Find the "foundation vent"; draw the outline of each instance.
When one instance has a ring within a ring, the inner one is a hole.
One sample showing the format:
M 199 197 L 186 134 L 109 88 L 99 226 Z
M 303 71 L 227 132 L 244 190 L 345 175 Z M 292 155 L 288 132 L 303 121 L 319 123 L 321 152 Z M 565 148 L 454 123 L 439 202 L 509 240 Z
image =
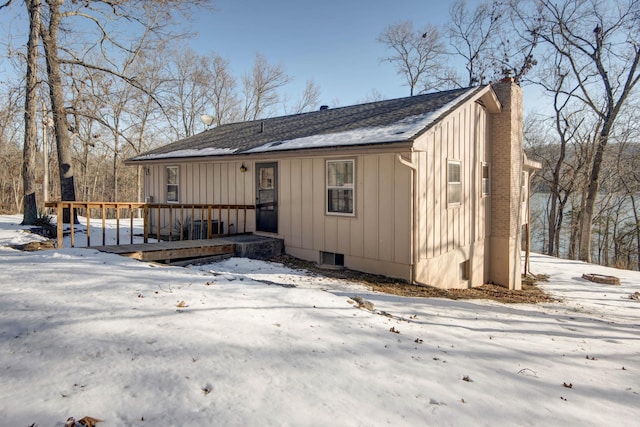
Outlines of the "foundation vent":
M 327 252 L 321 252 L 321 265 L 338 266 L 344 266 L 344 255 L 342 254 Z

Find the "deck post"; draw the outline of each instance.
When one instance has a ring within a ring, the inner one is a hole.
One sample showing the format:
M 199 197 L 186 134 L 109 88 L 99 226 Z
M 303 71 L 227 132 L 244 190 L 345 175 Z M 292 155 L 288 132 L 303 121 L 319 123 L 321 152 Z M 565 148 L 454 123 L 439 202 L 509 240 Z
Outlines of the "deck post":
M 191 220 L 189 221 L 190 225 L 190 229 L 188 234 L 186 238 L 189 239 L 189 236 L 193 236 L 194 223 L 195 219 L 195 206 L 193 205 L 191 205 Z
M 134 216 L 134 209 L 132 204 L 129 204 L 130 216 L 130 244 L 133 244 L 133 240 L 134 232 L 133 234 Z
M 185 206 L 181 205 L 180 210 L 180 225 L 181 223 L 180 232 L 180 239 L 178 240 L 183 240 L 184 238 L 184 226 L 185 222 L 184 211 L 184 207 Z
M 62 248 L 63 246 L 63 212 L 62 203 L 58 203 L 57 206 L 57 232 L 58 244 L 58 248 Z
M 161 210 L 158 206 L 157 208 L 157 212 L 158 210 L 157 217 L 157 226 L 156 224 L 157 230 L 156 236 L 158 243 L 161 239 L 160 238 L 160 233 L 161 215 Z
M 169 207 L 169 240 L 172 241 L 173 239 L 173 208 L 171 207 Z M 181 232 L 182 234 L 182 229 Z
M 87 203 L 87 207 L 86 212 L 87 212 L 86 217 L 87 237 L 87 247 L 90 247 L 91 230 L 90 221 L 91 216 L 90 212 L 90 208 L 88 204 Z
M 71 248 L 75 247 L 75 232 L 74 228 L 75 218 L 76 217 L 75 213 L 75 209 L 73 205 L 73 202 L 70 202 L 69 204 L 68 202 L 70 214 L 70 232 Z
M 163 217 L 163 210 L 168 209 L 169 225 L 169 235 L 171 239 L 177 237 L 173 222 L 186 215 L 191 224 L 187 228 L 185 220 L 181 225 L 180 240 L 190 240 L 190 236 L 184 236 L 185 232 L 193 234 L 195 227 L 194 220 L 206 222 L 206 240 L 222 235 L 228 236 L 247 232 L 247 209 L 255 209 L 253 205 L 212 204 L 153 204 L 137 202 L 85 202 L 59 201 L 57 202 L 46 202 L 46 206 L 55 209 L 58 217 L 57 228 L 57 246 L 61 248 L 64 243 L 64 228 L 63 215 L 65 209 L 69 209 L 73 215 L 77 210 L 86 211 L 87 240 L 86 241 L 87 247 L 91 247 L 91 223 L 93 219 L 98 220 L 98 218 L 92 218 L 92 210 L 99 211 L 101 215 L 102 231 L 102 246 L 106 246 L 106 222 L 108 209 L 115 209 L 116 229 L 116 246 L 123 244 L 120 240 L 120 232 L 121 218 L 120 209 L 129 209 L 130 244 L 133 244 L 134 240 L 134 209 L 142 209 L 144 242 L 148 243 L 150 235 L 153 235 L 152 224 L 153 209 L 157 209 L 157 240 L 161 241 L 161 221 Z M 70 227 L 70 246 L 75 248 L 75 223 L 71 222 Z M 227 232 L 220 231 L 226 216 Z M 243 210 L 243 224 L 240 224 L 239 210 Z M 232 215 L 231 210 L 235 210 L 235 223 L 231 223 Z M 213 231 L 214 221 L 217 223 L 216 232 Z M 189 218 L 189 209 L 193 217 Z M 223 218 L 223 210 L 226 210 L 226 214 Z M 234 231 L 230 230 L 233 225 Z M 205 238 L 203 233 L 200 237 Z M 176 212 L 178 208 L 180 212 Z
M 143 207 L 143 238 L 144 243 L 148 243 L 149 227 L 149 220 L 150 218 L 149 213 L 150 213 L 148 205 L 145 203 Z
M 106 243 L 106 215 L 105 206 L 103 203 L 101 206 L 102 226 L 102 245 L 104 246 Z

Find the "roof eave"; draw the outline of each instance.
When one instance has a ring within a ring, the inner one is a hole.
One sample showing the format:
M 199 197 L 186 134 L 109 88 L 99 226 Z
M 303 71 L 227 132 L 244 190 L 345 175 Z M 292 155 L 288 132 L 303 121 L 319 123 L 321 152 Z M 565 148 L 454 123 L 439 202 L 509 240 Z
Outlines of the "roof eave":
M 230 155 L 206 156 L 172 157 L 166 157 L 151 159 L 138 159 L 134 158 L 125 160 L 124 164 L 128 166 L 148 165 L 157 164 L 175 163 L 179 162 L 183 163 L 227 161 L 239 161 L 251 159 L 257 159 L 279 157 L 297 157 L 302 156 L 306 157 L 339 153 L 340 151 L 349 152 L 359 151 L 367 153 L 372 152 L 385 152 L 409 149 L 413 146 L 414 138 L 380 143 L 376 143 L 345 145 L 337 145 L 325 147 L 298 149 L 278 150 L 274 150 L 259 152 L 242 152 Z

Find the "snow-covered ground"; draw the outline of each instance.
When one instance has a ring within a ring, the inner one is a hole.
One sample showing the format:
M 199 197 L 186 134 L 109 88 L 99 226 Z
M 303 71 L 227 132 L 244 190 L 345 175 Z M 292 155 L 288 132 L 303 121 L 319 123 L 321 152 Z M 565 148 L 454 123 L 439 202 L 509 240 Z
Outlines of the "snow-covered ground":
M 379 426 L 383 425 L 492 426 L 634 426 L 640 424 L 640 301 L 628 298 L 640 289 L 640 273 L 612 269 L 534 254 L 531 271 L 551 275 L 544 288 L 564 301 L 538 305 L 507 305 L 486 301 L 403 298 L 367 291 L 364 287 L 337 280 L 318 277 L 277 264 L 237 258 L 193 268 L 159 266 L 87 249 L 71 248 L 24 253 L 8 246 L 38 239 L 20 230 L 21 216 L 1 216 L 0 221 L 0 426 L 63 426 L 68 417 L 90 416 L 104 420 L 98 426 Z M 584 272 L 617 275 L 621 286 L 595 284 L 579 278 Z M 374 312 L 356 308 L 352 300 L 356 295 L 374 303 Z

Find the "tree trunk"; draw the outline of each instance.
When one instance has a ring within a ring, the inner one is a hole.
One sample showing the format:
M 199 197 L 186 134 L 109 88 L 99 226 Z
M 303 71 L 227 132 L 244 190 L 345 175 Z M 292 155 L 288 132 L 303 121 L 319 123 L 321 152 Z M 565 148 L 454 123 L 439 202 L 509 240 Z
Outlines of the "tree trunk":
M 22 170 L 23 186 L 23 225 L 31 225 L 35 224 L 38 216 L 37 212 L 35 180 L 37 136 L 37 84 L 38 35 L 40 24 L 40 0 L 26 0 L 25 4 L 28 12 L 30 25 L 29 37 L 27 45 L 27 61 L 25 103 L 25 130 L 23 152 L 23 166 Z
M 49 90 L 51 101 L 57 149 L 61 196 L 62 201 L 76 201 L 74 175 L 68 123 L 65 110 L 60 67 L 60 62 L 58 56 L 57 35 L 61 17 L 60 10 L 61 0 L 46 0 L 49 7 L 49 24 L 48 29 L 41 25 L 41 34 L 43 42 L 47 67 Z M 71 223 L 71 213 L 66 208 L 63 215 L 63 223 Z M 73 223 L 78 223 L 75 209 L 73 215 Z
M 118 189 L 119 175 L 118 163 L 119 149 L 119 135 L 118 130 L 119 124 L 119 120 L 116 118 L 114 122 L 116 131 L 114 134 L 114 148 L 112 165 L 113 181 L 113 201 L 118 203 L 119 199 Z
M 582 213 L 582 209 L 584 197 L 580 197 L 580 209 L 575 209 L 575 203 L 572 205 L 574 206 L 571 212 L 571 230 L 570 235 L 569 246 L 568 259 L 576 259 L 578 252 L 580 237 L 580 228 Z
M 547 217 L 548 224 L 548 244 L 547 255 L 554 256 L 555 248 L 556 224 L 556 215 L 557 191 L 552 184 L 551 189 L 550 199 L 551 203 Z
M 636 201 L 632 192 L 630 196 L 634 218 L 635 225 L 634 230 L 635 237 L 637 250 L 637 270 L 640 271 L 640 216 L 637 209 L 636 205 Z
M 611 128 L 615 117 L 609 114 L 604 123 L 599 136 L 594 155 L 589 181 L 586 200 L 581 217 L 580 228 L 580 236 L 579 259 L 586 262 L 591 262 L 591 243 L 592 237 L 591 233 L 593 221 L 594 209 L 598 195 L 600 171 Z
M 560 239 L 562 230 L 562 226 L 564 219 L 564 214 L 568 198 L 566 195 L 559 203 L 557 207 L 557 213 L 555 235 L 554 234 L 555 242 L 555 250 L 556 256 L 560 257 Z

